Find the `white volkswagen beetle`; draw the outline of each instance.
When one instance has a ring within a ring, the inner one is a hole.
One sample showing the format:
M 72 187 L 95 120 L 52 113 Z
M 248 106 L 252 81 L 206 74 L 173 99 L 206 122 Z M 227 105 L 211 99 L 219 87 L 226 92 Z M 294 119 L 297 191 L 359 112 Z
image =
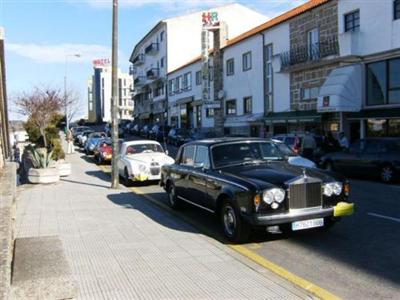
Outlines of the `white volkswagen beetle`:
M 136 141 L 130 141 L 122 143 L 120 152 L 121 154 L 118 163 L 119 175 L 123 178 L 125 182 L 134 181 L 140 181 L 161 180 L 161 166 L 174 163 L 174 159 L 167 155 L 164 151 L 159 142 L 148 140 L 138 140 Z

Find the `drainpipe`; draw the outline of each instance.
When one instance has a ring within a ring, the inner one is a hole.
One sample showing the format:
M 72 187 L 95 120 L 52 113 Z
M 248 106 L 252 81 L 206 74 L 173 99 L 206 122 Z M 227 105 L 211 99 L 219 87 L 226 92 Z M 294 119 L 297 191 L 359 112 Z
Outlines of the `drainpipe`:
M 268 112 L 265 111 L 266 95 L 265 90 L 266 92 L 265 84 L 266 72 L 265 67 L 266 69 L 265 63 L 266 59 L 265 46 L 265 36 L 264 32 L 259 33 L 262 35 L 262 61 L 263 69 L 262 67 L 263 73 L 262 71 L 263 77 L 262 81 L 263 91 L 263 95 L 264 117 Z M 273 131 L 272 130 L 271 126 L 273 125 L 271 123 L 269 126 L 269 132 Z M 273 100 L 271 104 L 271 108 L 273 108 Z M 264 127 L 265 125 L 265 120 L 264 122 Z M 273 109 L 272 110 L 273 112 Z

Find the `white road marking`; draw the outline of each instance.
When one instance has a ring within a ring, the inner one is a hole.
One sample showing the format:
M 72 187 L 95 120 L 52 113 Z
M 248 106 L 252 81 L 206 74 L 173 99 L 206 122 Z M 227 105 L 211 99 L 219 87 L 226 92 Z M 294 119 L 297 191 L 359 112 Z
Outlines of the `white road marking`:
M 374 213 L 370 213 L 372 212 L 368 213 L 368 215 L 376 217 L 385 219 L 390 220 L 397 222 L 399 222 L 400 224 L 400 218 L 396 218 L 388 216 L 378 214 Z

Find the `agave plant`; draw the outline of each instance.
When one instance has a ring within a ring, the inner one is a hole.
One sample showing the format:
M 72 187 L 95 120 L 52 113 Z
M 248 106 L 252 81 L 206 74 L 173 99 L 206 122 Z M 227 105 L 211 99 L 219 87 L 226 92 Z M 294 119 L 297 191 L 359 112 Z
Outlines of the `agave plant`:
M 32 156 L 32 161 L 34 168 L 40 168 L 38 169 L 49 168 L 53 163 L 53 158 L 52 160 L 53 151 L 52 151 L 48 153 L 41 153 L 36 149 L 33 147 L 31 146 L 27 149 L 31 152 Z

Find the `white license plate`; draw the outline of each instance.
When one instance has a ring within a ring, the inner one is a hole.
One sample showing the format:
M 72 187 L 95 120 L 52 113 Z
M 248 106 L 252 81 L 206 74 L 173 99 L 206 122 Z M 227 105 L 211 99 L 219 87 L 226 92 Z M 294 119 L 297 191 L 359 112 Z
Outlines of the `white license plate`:
M 324 226 L 324 219 L 322 218 L 318 218 L 316 219 L 312 219 L 308 220 L 298 221 L 292 223 L 292 229 L 293 231 L 307 229 L 311 228 L 320 227 Z

